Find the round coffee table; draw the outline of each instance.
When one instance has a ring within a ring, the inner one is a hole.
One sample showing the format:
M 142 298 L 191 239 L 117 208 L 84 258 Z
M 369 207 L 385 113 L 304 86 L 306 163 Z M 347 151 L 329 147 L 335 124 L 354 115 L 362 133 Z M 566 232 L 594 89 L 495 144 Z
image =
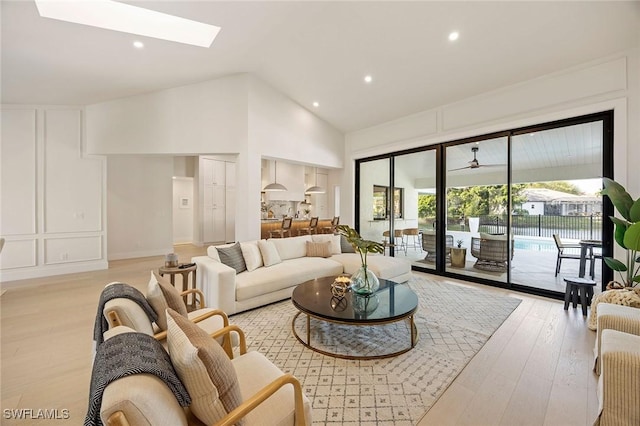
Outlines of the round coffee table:
M 414 315 L 418 306 L 418 296 L 406 285 L 380 279 L 380 288 L 375 294 L 368 298 L 357 295 L 348 290 L 344 297 L 337 297 L 332 294 L 330 287 L 336 277 L 325 277 L 305 282 L 297 286 L 292 293 L 292 302 L 299 311 L 292 320 L 292 331 L 298 341 L 311 350 L 330 356 L 347 359 L 377 359 L 397 356 L 410 350 L 416 345 L 418 337 L 417 329 L 414 322 Z M 377 326 L 407 320 L 409 324 L 409 343 L 408 347 L 393 352 L 376 355 L 359 355 L 341 354 L 327 351 L 314 346 L 311 340 L 311 318 L 330 323 L 358 326 Z M 301 314 L 306 315 L 306 340 L 299 336 L 295 325 L 296 321 Z

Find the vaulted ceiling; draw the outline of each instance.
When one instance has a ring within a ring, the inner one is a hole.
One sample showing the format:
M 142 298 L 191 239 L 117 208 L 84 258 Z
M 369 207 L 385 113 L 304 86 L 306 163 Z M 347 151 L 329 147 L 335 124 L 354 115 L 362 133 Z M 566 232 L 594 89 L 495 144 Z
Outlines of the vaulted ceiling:
M 222 30 L 210 48 L 201 48 L 42 18 L 32 0 L 1 0 L 2 102 L 14 104 L 62 104 L 85 105 L 244 72 L 252 73 L 344 132 L 356 130 L 564 69 L 640 45 L 640 2 L 274 2 L 160 1 L 126 2 L 131 4 L 220 26 Z M 132 42 L 141 39 L 145 44 L 144 50 L 133 49 Z M 450 31 L 460 32 L 458 41 L 448 41 Z M 369 85 L 362 80 L 368 73 L 374 78 Z

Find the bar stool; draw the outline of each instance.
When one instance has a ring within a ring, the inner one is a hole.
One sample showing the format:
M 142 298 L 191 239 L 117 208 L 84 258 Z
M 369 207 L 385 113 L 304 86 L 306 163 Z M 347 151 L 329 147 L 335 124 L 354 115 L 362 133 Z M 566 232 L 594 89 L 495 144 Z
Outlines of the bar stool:
M 287 236 L 291 236 L 291 232 L 290 232 L 292 224 L 292 217 L 284 217 L 280 229 L 276 229 L 269 232 L 269 237 L 272 238 L 278 237 L 279 238 L 284 238 Z
M 309 235 L 313 234 L 317 234 L 318 217 L 312 217 L 308 226 L 307 227 L 303 227 L 298 230 L 298 235 L 308 234 Z
M 406 236 L 406 246 L 407 248 L 411 247 L 415 250 L 419 249 L 422 251 L 419 235 L 419 228 L 408 228 L 403 231 L 404 236 Z M 409 240 L 411 237 L 411 245 Z
M 404 230 L 402 229 L 397 229 L 395 230 L 394 231 L 394 243 L 395 247 L 399 247 L 400 250 L 404 250 L 405 254 L 407 253 L 407 247 L 404 240 Z
M 339 221 L 340 217 L 335 215 L 331 222 L 331 226 L 326 226 L 319 229 L 321 229 L 321 233 L 326 234 L 324 233 L 331 234 L 335 234 L 336 232 L 336 228 L 339 224 Z

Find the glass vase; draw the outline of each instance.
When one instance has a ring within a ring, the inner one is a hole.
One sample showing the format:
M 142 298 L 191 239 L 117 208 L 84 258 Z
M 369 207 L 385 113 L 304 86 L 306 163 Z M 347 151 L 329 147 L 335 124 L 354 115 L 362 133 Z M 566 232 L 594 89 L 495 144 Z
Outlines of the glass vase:
M 352 291 L 360 295 L 370 295 L 374 293 L 379 289 L 380 283 L 378 277 L 369 269 L 365 266 L 363 266 L 351 276 L 351 280 L 352 284 L 351 285 Z

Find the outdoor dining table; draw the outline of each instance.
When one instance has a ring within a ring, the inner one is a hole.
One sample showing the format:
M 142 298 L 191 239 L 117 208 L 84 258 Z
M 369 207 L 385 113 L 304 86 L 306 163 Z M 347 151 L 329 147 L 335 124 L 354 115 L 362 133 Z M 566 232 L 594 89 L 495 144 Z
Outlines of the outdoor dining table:
M 579 277 L 585 277 L 586 262 L 587 258 L 587 253 L 589 253 L 589 258 L 591 262 L 590 269 L 590 274 L 592 279 L 594 276 L 594 268 L 593 247 L 602 247 L 602 240 L 588 240 L 580 240 L 579 243 L 581 247 L 580 256 L 579 273 Z

